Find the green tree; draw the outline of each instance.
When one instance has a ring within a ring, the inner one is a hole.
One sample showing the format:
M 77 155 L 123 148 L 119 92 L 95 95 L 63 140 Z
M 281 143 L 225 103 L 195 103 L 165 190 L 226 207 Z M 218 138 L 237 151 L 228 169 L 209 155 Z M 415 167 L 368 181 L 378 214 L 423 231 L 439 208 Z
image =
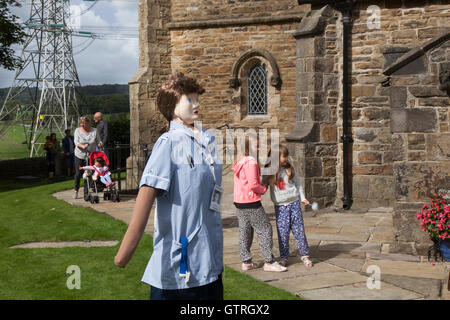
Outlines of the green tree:
M 13 15 L 7 5 L 19 7 L 22 6 L 15 0 L 1 0 L 0 3 L 0 66 L 1 66 L 8 70 L 14 70 L 22 64 L 22 60 L 14 55 L 14 50 L 10 48 L 14 44 L 20 44 L 24 42 L 26 34 L 18 21 L 19 18 L 15 15 Z

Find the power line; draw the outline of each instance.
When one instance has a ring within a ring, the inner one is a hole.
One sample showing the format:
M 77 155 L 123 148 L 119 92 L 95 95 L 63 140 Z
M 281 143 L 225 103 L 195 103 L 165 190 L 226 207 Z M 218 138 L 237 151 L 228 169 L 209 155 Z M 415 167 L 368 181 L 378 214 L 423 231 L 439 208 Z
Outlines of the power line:
M 84 2 L 114 2 L 131 3 L 136 3 L 139 1 L 137 0 L 81 0 Z M 31 1 L 34 1 L 32 0 L 16 0 L 17 2 L 22 4 L 23 5 L 27 5 L 27 6 L 31 5 Z
M 109 30 L 111 29 L 115 31 L 137 31 L 139 30 L 138 27 L 130 26 L 113 26 L 115 25 L 109 26 L 97 26 L 81 25 L 80 27 L 74 28 L 72 29 L 75 30 L 84 30 L 88 29 L 93 30 Z
M 19 121 L 31 120 L 31 131 L 27 139 L 30 150 L 30 157 L 40 156 L 43 152 L 42 136 L 52 132 L 59 133 L 62 137 L 65 129 L 75 124 L 79 116 L 77 98 L 77 88 L 81 87 L 73 57 L 72 33 L 64 24 L 66 19 L 70 18 L 70 0 L 31 0 L 30 16 L 25 24 L 28 35 L 23 45 L 21 58 L 24 62 L 16 71 L 14 79 L 0 112 L 0 120 L 10 121 L 1 130 L 0 137 L 6 133 L 12 126 Z M 12 100 L 24 91 L 29 94 L 31 103 L 26 107 L 27 112 L 19 112 L 22 107 L 8 102 Z
M 100 39 L 113 39 L 117 40 L 128 39 L 138 39 L 138 33 L 133 33 L 130 31 L 134 31 L 137 29 L 126 27 L 119 27 L 115 28 L 103 27 L 98 27 L 90 26 L 92 27 L 82 28 L 85 30 L 76 29 L 72 29 L 69 27 L 67 27 L 63 24 L 32 24 L 28 23 L 23 25 L 28 29 L 43 30 L 50 32 L 54 32 L 56 28 L 60 32 L 64 32 L 76 37 L 82 37 Z M 100 31 L 110 31 L 109 33 L 105 32 L 97 32 L 89 31 L 90 29 L 95 31 L 96 29 Z

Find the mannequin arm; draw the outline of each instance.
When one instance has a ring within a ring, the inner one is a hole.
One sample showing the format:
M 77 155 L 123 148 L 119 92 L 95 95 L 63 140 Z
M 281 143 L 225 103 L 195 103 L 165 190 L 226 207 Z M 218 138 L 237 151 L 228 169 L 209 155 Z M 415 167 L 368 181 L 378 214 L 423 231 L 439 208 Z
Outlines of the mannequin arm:
M 150 213 L 153 204 L 157 193 L 157 189 L 144 185 L 139 190 L 132 218 L 128 228 L 125 234 L 118 252 L 115 257 L 114 262 L 116 266 L 124 268 L 131 259 L 135 251 L 144 232 Z

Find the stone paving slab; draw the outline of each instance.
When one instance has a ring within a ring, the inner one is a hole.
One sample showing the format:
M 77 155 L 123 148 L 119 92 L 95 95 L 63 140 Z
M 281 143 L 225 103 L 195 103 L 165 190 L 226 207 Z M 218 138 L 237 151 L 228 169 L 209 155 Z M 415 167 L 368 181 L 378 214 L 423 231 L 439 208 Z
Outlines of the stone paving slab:
M 247 273 L 259 280 L 267 282 L 270 281 L 274 281 L 282 279 L 286 279 L 291 280 L 298 278 L 302 279 L 305 277 L 315 275 L 321 275 L 330 273 L 343 272 L 342 269 L 327 263 L 321 262 L 314 259 L 311 259 L 315 265 L 311 268 L 305 267 L 303 263 L 297 261 L 300 260 L 296 258 L 297 262 L 291 263 L 288 264 L 288 271 L 280 273 L 271 272 L 267 272 L 262 269 L 263 268 L 247 271 Z
M 353 242 L 331 241 L 322 241 L 319 247 L 319 251 L 327 251 L 350 252 L 367 252 L 380 253 L 381 249 L 381 243 Z
M 332 265 L 334 265 L 343 269 L 355 272 L 361 272 L 362 269 L 365 263 L 365 259 L 345 258 L 330 258 L 332 259 L 327 259 L 326 262 Z
M 326 250 L 320 251 L 318 250 L 314 252 L 313 256 L 318 259 L 322 261 L 326 261 L 334 258 L 349 259 L 357 259 L 364 260 L 365 262 L 366 257 L 366 253 L 364 252 L 353 251 L 349 252 L 329 251 L 324 251 Z
M 381 279 L 382 281 L 396 286 L 422 295 L 426 298 L 430 298 L 435 299 L 439 297 L 442 283 L 440 279 L 420 278 L 402 276 L 396 275 L 382 274 Z
M 347 285 L 362 282 L 366 282 L 368 278 L 356 273 L 341 270 L 337 272 L 330 272 L 318 274 L 310 275 L 303 275 L 305 276 L 290 279 L 274 281 L 269 284 L 293 292 L 297 294 L 302 291 L 315 289 L 326 288 L 337 286 Z
M 348 225 L 356 227 L 374 227 L 380 221 L 380 217 L 363 216 L 359 215 L 357 216 L 345 216 L 339 217 L 341 216 L 329 217 L 325 218 L 323 225 Z
M 366 214 L 383 215 L 384 217 L 384 215 L 389 213 L 393 213 L 393 208 L 389 207 L 379 207 L 375 208 L 369 208 Z
M 391 217 L 383 217 L 376 223 L 376 227 L 386 226 L 387 227 L 393 227 L 393 218 Z
M 406 300 L 421 299 L 422 296 L 413 292 L 400 288 L 381 281 L 380 290 L 374 289 L 368 289 L 366 282 L 361 282 L 355 284 L 317 289 L 315 290 L 299 291 L 298 294 L 305 299 L 318 300 Z
M 365 258 L 376 260 L 381 260 L 400 261 L 419 262 L 423 262 L 422 257 L 418 256 L 414 256 L 405 254 L 394 253 L 390 254 L 391 253 L 379 253 L 381 254 L 373 253 L 367 253 Z
M 375 227 L 371 234 L 371 236 L 368 240 L 368 242 L 394 242 L 395 240 L 394 234 L 395 232 L 393 227 L 391 226 L 379 226 Z
M 306 226 L 305 229 L 308 232 L 306 233 L 317 234 L 335 234 L 339 233 L 342 228 L 343 227 L 330 226 L 326 226 L 315 225 L 311 226 Z
M 379 267 L 382 275 L 385 274 L 392 275 L 413 277 L 420 278 L 435 279 L 442 280 L 446 278 L 448 272 L 446 269 L 444 264 L 440 263 L 416 262 L 395 261 L 387 260 L 367 260 L 363 267 L 363 271 L 367 270 L 367 267 L 371 265 L 375 265 Z
M 60 242 L 34 242 L 11 246 L 12 249 L 17 248 L 26 248 L 30 249 L 41 248 L 54 248 L 77 247 L 109 247 L 116 246 L 120 241 L 62 241 Z
M 308 228 L 304 228 L 307 234 L 308 241 L 309 239 L 316 240 L 323 240 L 329 242 L 339 241 L 358 242 L 364 242 L 368 240 L 370 235 L 370 233 L 360 233 L 356 232 L 352 233 L 348 232 L 349 233 L 339 233 L 335 234 L 331 233 L 313 233 L 308 231 Z
M 353 225 L 348 225 L 346 224 L 345 226 L 344 224 L 339 233 L 342 234 L 366 234 L 367 236 L 367 238 L 370 234 L 372 227 L 367 226 Z

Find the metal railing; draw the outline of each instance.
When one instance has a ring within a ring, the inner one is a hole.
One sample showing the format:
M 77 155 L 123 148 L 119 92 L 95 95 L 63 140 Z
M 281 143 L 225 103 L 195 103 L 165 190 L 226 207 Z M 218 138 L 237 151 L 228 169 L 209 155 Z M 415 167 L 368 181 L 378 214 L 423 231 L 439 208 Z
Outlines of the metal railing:
M 123 144 L 119 142 L 114 142 L 112 146 L 107 147 L 103 150 L 107 156 L 110 162 L 109 170 L 113 174 L 113 178 L 117 185 L 119 192 L 127 191 L 128 192 L 132 192 L 137 191 L 139 184 L 140 178 L 145 167 L 146 162 L 149 156 L 150 151 L 147 144 L 139 144 L 133 145 L 127 144 Z M 123 173 L 126 173 L 125 184 L 123 186 Z

